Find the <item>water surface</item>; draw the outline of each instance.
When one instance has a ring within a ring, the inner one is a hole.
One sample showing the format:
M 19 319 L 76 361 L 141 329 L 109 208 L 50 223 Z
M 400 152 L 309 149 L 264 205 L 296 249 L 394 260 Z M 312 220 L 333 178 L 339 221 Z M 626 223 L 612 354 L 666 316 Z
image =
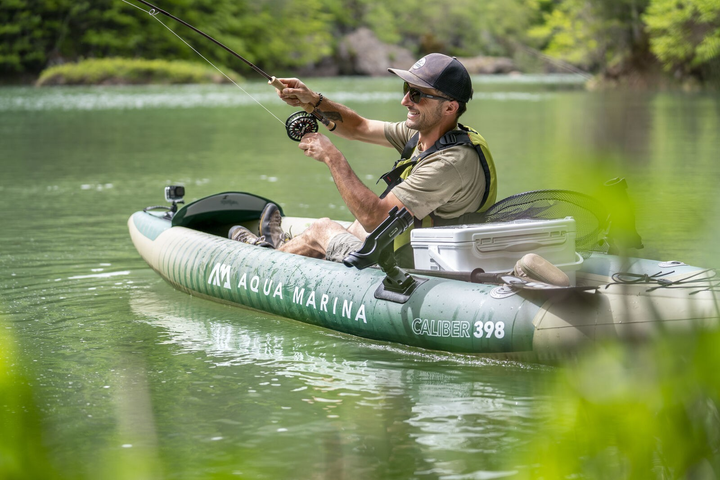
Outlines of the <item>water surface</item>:
M 0 326 L 11 335 L 13 368 L 31 384 L 51 462 L 65 477 L 108 475 L 108 460 L 127 461 L 150 476 L 172 478 L 244 477 L 248 478 L 502 478 L 529 468 L 513 460 L 554 402 L 547 393 L 555 368 L 514 362 L 438 353 L 360 339 L 253 311 L 220 305 L 176 292 L 147 267 L 135 251 L 125 228 L 128 216 L 148 205 L 163 204 L 163 187 L 172 182 L 185 184 L 189 200 L 227 190 L 250 191 L 275 200 L 291 215 L 351 219 L 324 165 L 303 156 L 280 123 L 294 111 L 280 102 L 263 82 L 243 85 L 271 114 L 234 87 L 0 88 L 0 192 L 4 200 L 0 238 Z M 719 265 L 717 184 L 720 179 L 720 99 L 717 94 L 586 92 L 571 78 L 492 77 L 475 81 L 475 97 L 462 121 L 478 129 L 488 140 L 499 171 L 499 198 L 524 191 L 548 188 L 578 189 L 590 193 L 609 177 L 626 177 L 637 212 L 638 228 L 645 241 L 644 256 L 707 266 Z M 311 87 L 367 116 L 387 120 L 402 120 L 401 85 L 394 79 L 347 79 L 309 80 Z M 362 180 L 379 193 L 375 180 L 397 159 L 394 151 L 336 140 Z

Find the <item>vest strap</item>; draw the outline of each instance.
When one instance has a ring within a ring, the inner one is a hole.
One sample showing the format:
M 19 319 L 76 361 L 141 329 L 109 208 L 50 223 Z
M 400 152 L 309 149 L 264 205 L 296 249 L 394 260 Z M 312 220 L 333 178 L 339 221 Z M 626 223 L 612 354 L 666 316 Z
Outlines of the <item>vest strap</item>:
M 381 179 L 388 185 L 379 198 L 385 198 L 391 190 L 410 175 L 413 168 L 427 156 L 442 150 L 458 145 L 467 145 L 476 151 L 482 169 L 486 184 L 478 210 L 482 209 L 489 199 L 491 191 L 494 191 L 493 185 L 492 170 L 480 145 L 472 142 L 469 133 L 479 135 L 477 132 L 459 123 L 458 129 L 447 132 L 433 146 L 412 158 L 412 155 L 416 148 L 419 141 L 419 132 L 410 138 L 403 149 L 400 159 L 395 162 L 393 169 L 385 173 L 378 180 L 378 184 Z M 423 220 L 415 218 L 413 224 L 401 235 L 394 239 L 394 250 L 409 262 L 408 266 L 413 263 L 410 241 L 410 231 L 414 228 L 424 228 L 450 223 L 431 212 Z
M 476 151 L 478 155 L 485 179 L 486 187 L 480 205 L 481 208 L 486 202 L 490 192 L 491 176 L 489 167 L 481 146 L 473 144 L 467 132 L 468 128 L 459 124 L 460 129 L 449 131 L 438 140 L 433 146 L 426 150 L 410 161 L 403 161 L 411 158 L 412 154 L 416 147 L 419 140 L 419 132 L 412 136 L 405 146 L 400 159 L 395 163 L 394 168 L 381 176 L 378 182 L 382 179 L 386 182 L 387 187 L 379 198 L 385 198 L 390 191 L 396 186 L 403 181 L 402 175 L 406 171 L 415 167 L 424 158 L 438 151 L 458 145 L 467 145 L 473 147 Z

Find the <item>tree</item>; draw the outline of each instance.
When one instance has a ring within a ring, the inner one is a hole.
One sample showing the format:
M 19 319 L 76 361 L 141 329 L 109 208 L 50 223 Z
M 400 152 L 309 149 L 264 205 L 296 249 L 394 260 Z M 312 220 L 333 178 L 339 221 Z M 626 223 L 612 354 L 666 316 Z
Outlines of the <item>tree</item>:
M 197 59 L 196 54 L 155 20 L 160 20 L 214 62 L 234 65 L 236 61 L 232 55 L 174 21 L 161 15 L 154 17 L 142 11 L 150 9 L 136 2 L 139 10 L 120 0 L 3 0 L 0 4 L 0 74 L 36 74 L 47 66 L 85 58 L 123 57 L 153 59 Z M 255 63 L 265 64 L 267 68 L 302 65 L 317 60 L 330 53 L 332 42 L 330 16 L 323 12 L 323 0 L 305 0 L 302 4 L 288 0 L 155 0 L 161 8 L 199 28 Z
M 643 18 L 647 24 L 652 52 L 660 59 L 666 70 L 674 70 L 683 76 L 696 72 L 705 73 L 707 67 L 718 64 L 720 57 L 720 0 L 653 0 Z
M 545 53 L 593 71 L 599 71 L 612 74 L 624 71 L 642 62 L 648 51 L 647 38 L 643 28 L 641 16 L 647 5 L 648 0 L 560 0 L 556 4 L 550 0 L 539 0 L 545 10 L 543 23 L 531 30 L 531 35 L 546 42 Z

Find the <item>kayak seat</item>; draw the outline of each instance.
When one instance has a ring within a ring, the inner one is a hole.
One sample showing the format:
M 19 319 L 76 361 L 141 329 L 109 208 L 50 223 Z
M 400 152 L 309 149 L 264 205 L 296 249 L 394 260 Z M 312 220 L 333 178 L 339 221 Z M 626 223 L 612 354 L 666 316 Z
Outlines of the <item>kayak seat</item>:
M 277 203 L 264 197 L 244 192 L 224 192 L 189 203 L 183 207 L 172 217 L 172 226 L 180 226 L 221 236 L 227 236 L 228 229 L 233 225 L 246 224 L 252 224 L 256 226 L 263 210 L 268 203 Z M 278 206 L 280 213 L 284 216 L 282 209 Z

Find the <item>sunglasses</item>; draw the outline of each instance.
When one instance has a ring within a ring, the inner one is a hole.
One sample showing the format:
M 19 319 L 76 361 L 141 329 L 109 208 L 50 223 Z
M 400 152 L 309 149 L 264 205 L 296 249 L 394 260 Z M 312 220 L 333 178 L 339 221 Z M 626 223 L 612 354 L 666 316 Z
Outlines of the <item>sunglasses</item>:
M 410 87 L 406 81 L 403 85 L 403 92 L 406 96 L 409 92 L 409 98 L 413 104 L 417 104 L 424 98 L 434 99 L 448 101 L 454 101 L 453 99 L 446 97 L 438 96 L 427 94 L 415 88 Z

